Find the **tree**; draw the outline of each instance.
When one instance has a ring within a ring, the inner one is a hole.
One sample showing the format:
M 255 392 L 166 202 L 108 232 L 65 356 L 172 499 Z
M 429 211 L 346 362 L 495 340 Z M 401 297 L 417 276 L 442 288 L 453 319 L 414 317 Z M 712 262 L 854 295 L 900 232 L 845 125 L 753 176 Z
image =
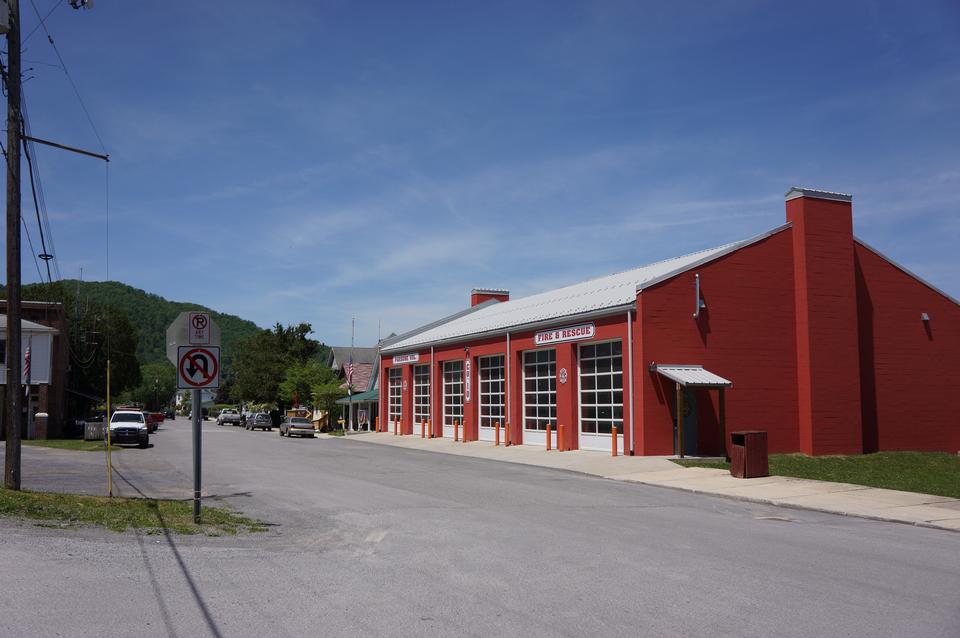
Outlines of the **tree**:
M 313 404 L 312 396 L 314 388 L 325 384 L 338 382 L 334 371 L 314 360 L 310 360 L 305 363 L 294 363 L 287 369 L 285 377 L 279 388 L 281 398 L 288 403 Z
M 312 386 L 311 393 L 314 403 L 316 409 L 327 413 L 333 415 L 337 413 L 337 408 L 336 401 L 341 398 L 347 395 L 346 389 L 342 388 L 340 380 L 334 377 L 333 380 L 323 382 Z
M 326 381 L 315 376 L 325 367 L 320 357 L 325 357 L 329 351 L 327 347 L 308 337 L 313 329 L 308 322 L 289 327 L 277 323 L 272 330 L 264 330 L 240 342 L 235 357 L 235 368 L 231 400 L 270 404 L 293 400 L 293 390 L 297 390 L 300 401 L 309 400 L 312 385 Z M 281 391 L 281 384 L 288 380 L 288 371 L 290 376 L 286 391 Z M 308 366 L 309 362 L 316 366 Z
M 141 366 L 141 383 L 130 392 L 132 400 L 145 406 L 149 406 L 154 410 L 160 410 L 166 405 L 170 404 L 177 390 L 176 370 L 174 366 L 168 362 L 161 363 L 149 363 Z

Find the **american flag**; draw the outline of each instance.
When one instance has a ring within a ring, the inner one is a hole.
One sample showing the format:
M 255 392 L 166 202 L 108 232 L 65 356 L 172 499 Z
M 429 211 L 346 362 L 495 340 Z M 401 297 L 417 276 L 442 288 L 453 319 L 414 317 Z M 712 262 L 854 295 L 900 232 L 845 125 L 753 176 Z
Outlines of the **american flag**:
M 25 382 L 30 379 L 31 361 L 31 351 L 32 339 L 28 341 L 28 344 L 24 354 L 23 377 Z M 29 392 L 29 385 L 26 391 Z
M 346 374 L 348 386 L 352 386 L 353 380 L 354 366 L 352 354 L 351 354 L 348 361 L 346 368 Z

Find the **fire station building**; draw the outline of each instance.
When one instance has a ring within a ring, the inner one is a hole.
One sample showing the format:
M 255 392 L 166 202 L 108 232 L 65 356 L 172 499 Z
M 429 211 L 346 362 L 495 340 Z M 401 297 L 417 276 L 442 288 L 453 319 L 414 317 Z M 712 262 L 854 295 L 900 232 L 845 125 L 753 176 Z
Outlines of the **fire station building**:
M 765 430 L 771 452 L 801 452 L 813 455 L 899 450 L 960 451 L 960 418 L 952 400 L 960 351 L 960 303 L 852 235 L 852 196 L 793 187 L 786 195 L 786 223 L 752 238 L 511 301 L 506 290 L 474 289 L 470 308 L 381 343 L 378 429 L 419 435 L 422 422 L 430 436 L 454 437 L 454 430 L 467 440 L 493 440 L 498 422 L 512 444 L 545 445 L 548 429 L 564 428 L 563 448 L 611 450 L 615 431 L 620 453 L 640 455 L 723 454 L 731 430 Z

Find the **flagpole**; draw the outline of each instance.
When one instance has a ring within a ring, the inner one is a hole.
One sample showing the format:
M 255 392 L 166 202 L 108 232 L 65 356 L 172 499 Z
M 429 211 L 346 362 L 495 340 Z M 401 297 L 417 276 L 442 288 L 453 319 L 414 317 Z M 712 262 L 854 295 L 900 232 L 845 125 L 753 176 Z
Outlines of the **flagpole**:
M 30 441 L 35 438 L 34 433 L 34 419 L 31 402 L 32 395 L 31 391 L 32 375 L 31 355 L 32 347 L 32 333 L 28 337 L 28 342 L 25 354 L 24 365 L 24 369 L 27 416 L 27 437 Z
M 354 365 L 353 354 L 355 335 L 355 318 L 352 318 L 351 323 L 351 350 L 349 363 L 348 384 L 349 408 L 348 421 L 350 431 L 353 427 L 352 390 L 352 384 Z

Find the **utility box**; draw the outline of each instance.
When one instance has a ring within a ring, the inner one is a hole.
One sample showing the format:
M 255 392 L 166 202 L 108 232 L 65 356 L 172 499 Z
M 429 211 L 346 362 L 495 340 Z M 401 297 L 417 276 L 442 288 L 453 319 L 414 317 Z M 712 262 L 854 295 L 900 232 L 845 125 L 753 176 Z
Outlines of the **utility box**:
M 731 433 L 731 461 L 730 472 L 732 476 L 739 478 L 751 478 L 769 476 L 767 435 L 767 431 L 740 431 Z

